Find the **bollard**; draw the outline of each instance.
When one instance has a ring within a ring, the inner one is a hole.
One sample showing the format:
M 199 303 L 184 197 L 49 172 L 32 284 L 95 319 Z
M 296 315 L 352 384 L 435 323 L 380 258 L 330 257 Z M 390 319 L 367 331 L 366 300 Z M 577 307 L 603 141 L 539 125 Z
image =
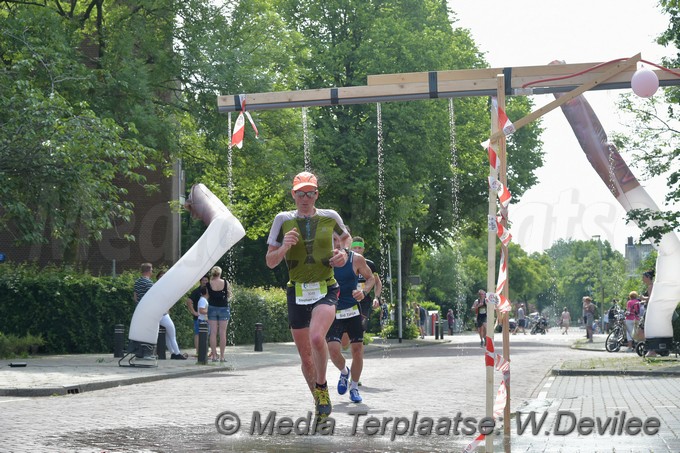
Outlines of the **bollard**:
M 119 358 L 124 357 L 124 325 L 120 324 L 116 324 L 114 327 L 114 358 Z
M 158 338 L 156 347 L 157 353 L 157 358 L 160 360 L 166 360 L 166 345 L 165 336 L 166 330 L 164 326 L 159 326 Z
M 203 365 L 207 365 L 208 341 L 208 322 L 199 322 L 198 353 L 198 363 Z
M 435 336 L 435 340 L 439 340 L 440 331 L 439 328 L 439 321 L 435 320 L 434 323 Z
M 254 351 L 259 352 L 263 351 L 263 324 L 261 323 L 256 323 L 255 326 L 255 342 Z
M 439 320 L 438 325 L 439 323 L 439 327 L 440 339 L 443 340 L 444 338 L 444 334 L 443 321 L 441 320 Z

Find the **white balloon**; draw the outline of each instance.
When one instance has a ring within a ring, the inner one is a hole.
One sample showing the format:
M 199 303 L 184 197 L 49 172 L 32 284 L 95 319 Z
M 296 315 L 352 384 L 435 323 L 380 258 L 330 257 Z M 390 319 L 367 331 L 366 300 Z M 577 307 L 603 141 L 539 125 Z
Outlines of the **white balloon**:
M 639 96 L 645 98 L 653 96 L 656 92 L 659 86 L 659 81 L 656 73 L 649 69 L 643 67 L 635 72 L 631 79 L 631 87 L 634 93 Z

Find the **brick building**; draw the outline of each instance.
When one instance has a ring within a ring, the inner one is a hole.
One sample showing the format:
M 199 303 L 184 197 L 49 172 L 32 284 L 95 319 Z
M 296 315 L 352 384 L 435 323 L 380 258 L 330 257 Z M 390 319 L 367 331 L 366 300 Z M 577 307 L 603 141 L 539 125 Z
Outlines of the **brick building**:
M 147 194 L 142 186 L 128 183 L 124 185 L 128 190 L 128 201 L 134 202 L 134 213 L 130 221 L 117 224 L 114 228 L 103 232 L 101 240 L 86 247 L 81 246 L 77 252 L 76 264 L 96 275 L 107 275 L 118 274 L 126 270 L 138 270 L 141 262 L 151 262 L 157 268 L 163 266 L 168 267 L 180 258 L 181 222 L 181 214 L 174 211 L 169 203 L 184 196 L 185 188 L 180 162 L 174 165 L 173 178 L 164 177 L 161 170 L 146 174 L 148 184 L 157 184 L 160 190 L 152 194 Z M 10 231 L 0 231 L 0 252 L 11 262 L 31 262 L 43 266 L 63 263 L 64 257 L 58 241 L 51 241 L 47 244 L 39 244 L 23 246 L 14 246 Z M 125 239 L 125 235 L 135 236 L 135 241 L 131 242 Z

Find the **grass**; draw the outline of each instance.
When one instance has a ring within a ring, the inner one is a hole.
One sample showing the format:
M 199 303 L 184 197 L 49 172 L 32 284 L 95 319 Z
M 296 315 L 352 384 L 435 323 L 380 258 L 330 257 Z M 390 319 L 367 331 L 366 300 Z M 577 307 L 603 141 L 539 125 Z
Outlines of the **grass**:
M 651 371 L 656 370 L 661 370 L 665 368 L 680 367 L 680 359 L 676 359 L 674 356 L 670 357 L 640 358 L 635 354 L 623 357 L 615 353 L 611 358 L 587 358 L 576 360 L 568 360 L 563 362 L 560 368 L 564 370 L 566 369 L 575 370 L 603 370 L 632 371 L 647 370 Z

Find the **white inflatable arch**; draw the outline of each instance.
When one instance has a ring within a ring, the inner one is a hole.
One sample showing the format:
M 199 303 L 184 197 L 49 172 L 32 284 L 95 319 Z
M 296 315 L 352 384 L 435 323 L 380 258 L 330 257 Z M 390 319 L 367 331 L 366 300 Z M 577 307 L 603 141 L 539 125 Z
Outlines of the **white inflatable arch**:
M 157 340 L 160 319 L 176 302 L 193 287 L 223 255 L 245 235 L 245 231 L 241 224 L 218 198 L 203 184 L 193 185 L 185 207 L 197 218 L 201 218 L 208 228 L 199 239 L 167 272 L 164 277 L 154 284 L 139 302 L 133 315 L 129 331 L 128 353 L 134 353 L 136 357 L 152 357 Z
M 648 209 L 659 211 L 659 207 L 640 184 L 618 152 L 615 146 L 607 140 L 607 136 L 593 110 L 582 94 L 561 106 L 564 113 L 589 161 L 602 180 L 610 189 L 617 200 L 627 212 L 633 209 Z M 658 245 L 653 243 L 658 252 L 656 267 L 656 276 L 645 317 L 645 332 L 647 349 L 658 350 L 670 349 L 673 338 L 672 314 L 680 298 L 680 241 L 674 231 L 664 235 Z

